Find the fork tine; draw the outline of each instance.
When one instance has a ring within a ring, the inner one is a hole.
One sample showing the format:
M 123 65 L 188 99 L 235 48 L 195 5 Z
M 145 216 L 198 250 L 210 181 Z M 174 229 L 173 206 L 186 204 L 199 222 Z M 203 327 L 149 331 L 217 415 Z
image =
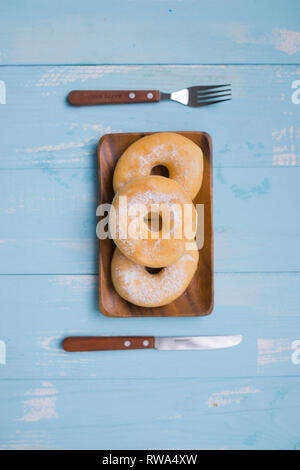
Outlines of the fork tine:
M 210 95 L 217 93 L 226 92 L 228 91 L 231 92 L 231 89 L 229 88 L 226 89 L 210 91 L 201 91 L 197 92 L 197 95 L 198 97 Z
M 216 94 L 208 96 L 207 95 L 201 96 L 200 96 L 197 98 L 197 102 L 200 102 L 206 100 L 210 100 L 215 98 L 219 98 L 227 96 L 231 96 L 231 93 L 226 93 L 228 94 L 224 93 L 226 94 Z
M 232 100 L 230 99 L 232 98 L 228 98 L 226 99 L 210 101 L 201 101 L 197 102 L 194 106 L 198 107 L 205 106 L 221 102 L 226 101 Z
M 207 90 L 219 88 L 224 87 L 229 87 L 232 85 L 230 84 L 221 84 L 217 85 L 211 85 L 193 86 L 188 89 L 191 90 L 197 91 L 201 90 L 205 91 Z

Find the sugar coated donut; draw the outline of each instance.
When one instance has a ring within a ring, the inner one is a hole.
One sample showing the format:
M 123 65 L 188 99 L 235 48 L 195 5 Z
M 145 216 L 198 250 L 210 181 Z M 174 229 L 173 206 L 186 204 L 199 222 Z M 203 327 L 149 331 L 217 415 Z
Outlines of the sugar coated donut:
M 112 258 L 111 269 L 112 282 L 116 290 L 121 297 L 133 304 L 144 307 L 157 307 L 169 304 L 183 293 L 192 279 L 197 268 L 199 254 L 195 245 L 195 250 L 188 251 L 173 264 L 162 269 L 156 274 L 151 274 L 142 266 L 130 260 L 125 256 L 116 248 Z
M 146 176 L 151 174 L 151 170 L 156 166 L 160 165 L 164 166 L 168 169 L 170 178 L 178 182 L 184 189 L 190 198 L 194 199 L 201 187 L 203 174 L 203 154 L 201 148 L 189 139 L 179 134 L 173 133 L 156 133 L 139 139 L 127 148 L 118 161 L 115 170 L 113 180 L 114 191 L 117 192 L 121 187 L 132 179 L 141 176 Z
M 137 178 L 132 180 L 121 188 L 114 197 L 109 217 L 109 227 L 111 236 L 122 253 L 133 261 L 147 267 L 165 267 L 175 262 L 183 255 L 186 250 L 187 241 L 194 240 L 197 226 L 197 214 L 193 203 L 179 184 L 174 180 L 160 176 L 153 175 Z

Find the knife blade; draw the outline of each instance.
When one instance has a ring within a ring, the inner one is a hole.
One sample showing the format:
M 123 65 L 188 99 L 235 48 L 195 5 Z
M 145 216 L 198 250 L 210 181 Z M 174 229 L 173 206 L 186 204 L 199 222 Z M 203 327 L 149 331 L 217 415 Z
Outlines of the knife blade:
M 132 336 L 82 336 L 68 337 L 64 339 L 62 345 L 64 350 L 69 352 L 90 351 L 120 350 L 133 349 L 147 349 L 170 350 L 210 350 L 233 347 L 241 343 L 242 339 L 242 335 L 230 335 L 226 336 L 197 336 L 175 337 Z
M 242 335 L 233 335 L 229 336 L 201 336 L 179 337 L 155 337 L 155 348 L 161 350 L 205 350 L 227 348 L 235 346 L 239 344 L 242 340 Z

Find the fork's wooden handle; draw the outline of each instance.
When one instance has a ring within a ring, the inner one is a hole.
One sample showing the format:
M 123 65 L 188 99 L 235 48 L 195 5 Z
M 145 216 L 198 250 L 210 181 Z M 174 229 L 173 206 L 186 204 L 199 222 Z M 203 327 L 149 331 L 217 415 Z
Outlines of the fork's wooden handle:
M 120 336 L 110 337 L 106 336 L 100 337 L 93 336 L 83 337 L 78 336 L 76 337 L 68 337 L 64 339 L 62 345 L 64 350 L 69 352 L 88 351 L 122 350 L 131 349 L 149 349 L 154 348 L 154 336 Z
M 138 103 L 145 102 L 158 102 L 160 99 L 160 94 L 159 90 L 134 90 L 120 91 L 116 90 L 108 91 L 109 90 L 102 91 L 77 90 L 69 92 L 68 99 L 69 103 L 75 106 L 95 105 L 108 104 Z

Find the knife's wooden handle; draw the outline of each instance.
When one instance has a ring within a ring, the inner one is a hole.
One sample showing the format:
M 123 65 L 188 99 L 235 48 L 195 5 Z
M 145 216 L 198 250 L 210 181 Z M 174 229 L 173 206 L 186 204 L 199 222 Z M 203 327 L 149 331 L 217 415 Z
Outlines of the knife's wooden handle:
M 120 336 L 110 337 L 106 336 L 100 337 L 93 336 L 83 337 L 78 336 L 76 337 L 68 337 L 64 339 L 62 345 L 64 350 L 69 352 L 88 351 L 122 350 L 131 349 L 149 349 L 154 348 L 154 336 Z
M 95 105 L 108 104 L 138 103 L 145 102 L 158 102 L 160 99 L 160 95 L 159 90 L 112 90 L 113 91 L 106 90 L 102 91 L 94 90 L 96 91 L 88 90 L 74 90 L 69 93 L 68 98 L 69 103 L 75 106 Z

